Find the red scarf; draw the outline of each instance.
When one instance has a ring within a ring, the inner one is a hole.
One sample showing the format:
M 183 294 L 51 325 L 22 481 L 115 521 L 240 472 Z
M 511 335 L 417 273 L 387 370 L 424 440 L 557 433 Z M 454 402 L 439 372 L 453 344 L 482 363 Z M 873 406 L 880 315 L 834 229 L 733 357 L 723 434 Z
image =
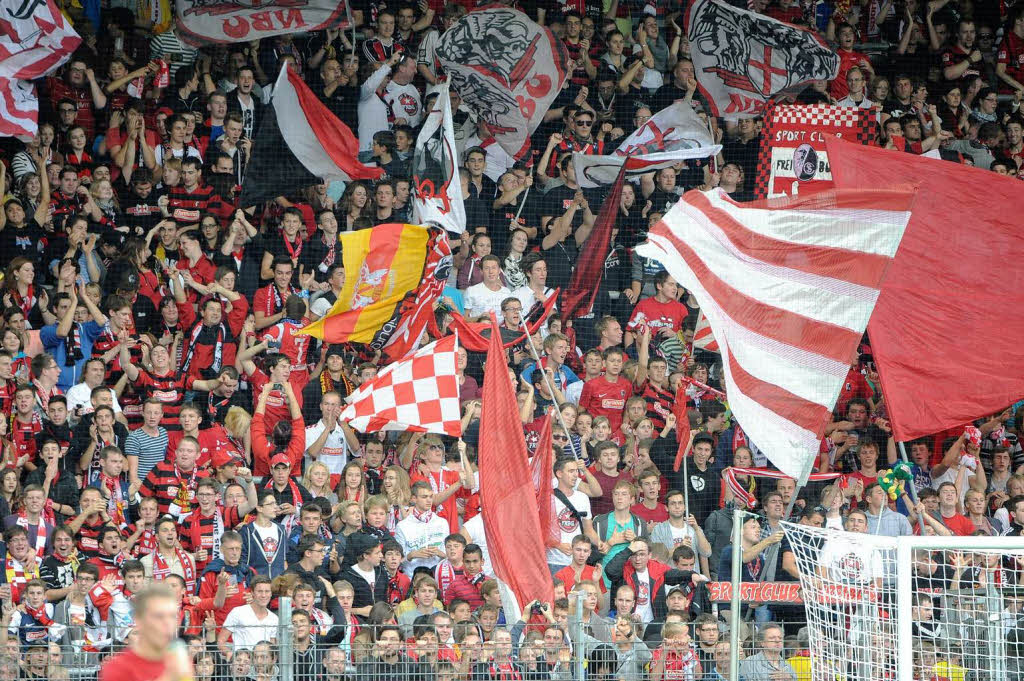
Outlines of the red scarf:
M 425 524 L 430 522 L 433 519 L 434 515 L 433 511 L 429 510 L 425 512 L 420 512 L 414 507 L 411 509 L 411 513 L 414 518 L 420 522 Z
M 195 593 L 196 579 L 193 563 L 187 553 L 182 549 L 176 547 L 174 550 L 180 563 L 181 563 L 185 581 L 186 593 L 192 594 Z M 170 565 L 165 561 L 158 550 L 153 552 L 153 572 L 152 576 L 154 581 L 161 581 L 166 579 L 172 574 Z
M 145 529 L 140 535 L 133 549 L 133 553 L 137 558 L 155 552 L 158 544 L 156 535 L 153 529 Z M 133 527 L 133 531 L 138 528 Z
M 46 556 L 46 548 L 47 536 L 50 530 L 56 525 L 51 510 L 49 518 L 46 513 L 47 509 L 44 506 L 44 510 L 40 517 L 37 527 L 36 541 L 34 548 L 37 556 L 40 561 Z M 23 509 L 18 512 L 16 520 L 16 525 L 29 531 L 30 528 L 26 511 Z
M 12 301 L 21 309 L 26 320 L 28 320 L 30 312 L 35 305 L 37 301 L 34 291 L 34 285 L 29 284 L 25 297 L 21 296 L 16 285 L 11 293 Z
M 23 604 L 26 614 L 41 625 L 45 627 L 49 627 L 54 623 L 53 619 L 48 616 L 46 610 L 46 603 L 36 609 L 29 606 L 27 602 Z
M 127 506 L 122 487 L 118 478 L 109 477 L 100 472 L 99 483 L 109 491 L 108 512 L 114 525 L 123 531 L 127 529 L 128 525 L 125 512 Z
M 304 244 L 301 238 L 297 234 L 297 240 L 298 246 L 295 248 L 282 231 L 282 237 L 287 251 L 291 260 L 296 263 L 303 249 Z
M 489 678 L 495 681 L 522 681 L 522 674 L 510 661 L 502 664 L 497 664 L 492 660 L 489 664 Z

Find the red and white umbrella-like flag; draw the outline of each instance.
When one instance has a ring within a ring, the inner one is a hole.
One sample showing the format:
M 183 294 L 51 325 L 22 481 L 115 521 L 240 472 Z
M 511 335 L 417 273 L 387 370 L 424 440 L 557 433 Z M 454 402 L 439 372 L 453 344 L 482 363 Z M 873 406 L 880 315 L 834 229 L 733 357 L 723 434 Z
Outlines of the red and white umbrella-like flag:
M 699 314 L 694 333 L 693 346 L 711 352 L 719 352 L 720 350 L 710 325 L 705 314 L 701 311 Z
M 718 189 L 707 193 L 689 191 L 648 235 L 649 242 L 638 247 L 638 254 L 660 261 L 678 282 L 695 296 L 720 347 L 730 408 L 746 433 L 781 471 L 804 482 L 817 454 L 822 433 L 831 413 L 910 217 L 913 192 L 898 190 L 828 191 L 808 196 L 738 204 Z
M 347 398 L 348 404 L 339 418 L 359 432 L 395 431 L 422 432 L 461 436 L 461 416 L 458 379 L 456 373 L 457 339 L 453 334 L 423 347 L 409 357 L 386 366 L 372 381 L 362 385 Z

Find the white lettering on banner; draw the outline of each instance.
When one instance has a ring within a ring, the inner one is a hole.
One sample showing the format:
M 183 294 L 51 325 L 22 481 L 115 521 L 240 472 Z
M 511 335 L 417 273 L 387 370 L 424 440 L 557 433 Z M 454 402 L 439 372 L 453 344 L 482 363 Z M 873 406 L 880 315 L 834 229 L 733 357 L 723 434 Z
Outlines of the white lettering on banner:
M 758 603 L 789 603 L 794 604 L 803 602 L 799 582 L 741 582 L 740 587 L 740 596 L 742 601 Z M 708 582 L 710 600 L 715 603 L 728 602 L 732 600 L 732 582 Z

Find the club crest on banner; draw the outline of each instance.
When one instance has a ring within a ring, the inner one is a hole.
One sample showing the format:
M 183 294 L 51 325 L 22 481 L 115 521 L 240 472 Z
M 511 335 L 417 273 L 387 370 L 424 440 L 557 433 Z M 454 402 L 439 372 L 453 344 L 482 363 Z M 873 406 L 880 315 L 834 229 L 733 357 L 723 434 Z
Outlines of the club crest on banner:
M 687 32 L 698 83 L 716 115 L 733 118 L 757 114 L 764 108 L 765 102 L 777 93 L 814 80 L 832 80 L 838 71 L 839 57 L 812 33 L 756 13 L 736 8 L 718 0 L 696 0 L 686 13 Z
M 211 43 L 227 43 L 245 41 L 292 32 L 307 32 L 342 27 L 350 24 L 348 3 L 328 0 L 177 0 L 176 7 L 178 33 L 185 42 L 199 46 Z
M 754 191 L 756 198 L 770 198 L 785 195 L 797 195 L 833 186 L 832 174 L 825 143 L 825 137 L 831 135 L 863 144 L 871 143 L 874 136 L 874 114 L 873 110 L 829 105 L 775 105 L 767 108 L 758 157 L 758 168 Z

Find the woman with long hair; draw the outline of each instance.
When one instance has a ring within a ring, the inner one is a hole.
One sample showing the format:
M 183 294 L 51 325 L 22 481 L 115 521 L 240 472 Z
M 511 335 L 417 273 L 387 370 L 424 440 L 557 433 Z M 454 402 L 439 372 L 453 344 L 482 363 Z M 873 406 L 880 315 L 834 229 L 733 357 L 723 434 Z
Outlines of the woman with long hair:
M 33 171 L 25 174 L 17 183 L 17 187 L 15 191 L 15 195 L 22 203 L 25 210 L 26 214 L 34 214 L 43 199 L 42 190 L 42 185 L 39 173 Z
M 305 449 L 305 435 L 303 418 L 291 382 L 285 381 L 282 386 L 282 392 L 288 405 L 291 421 L 283 419 L 275 424 L 270 438 L 266 434 L 265 417 L 267 401 L 275 385 L 269 382 L 265 384 L 259 397 L 257 406 L 249 428 L 253 459 L 253 475 L 267 477 L 270 473 L 270 460 L 277 454 L 286 454 L 291 461 L 293 471 L 297 470 Z
M 406 517 L 409 513 L 411 499 L 410 480 L 408 473 L 401 466 L 393 465 L 386 469 L 382 481 L 382 494 L 386 496 L 391 507 L 389 514 L 388 527 L 393 532 L 398 523 Z
M 354 225 L 355 221 L 361 217 L 373 218 L 375 211 L 372 198 L 367 186 L 363 182 L 355 181 L 347 185 L 339 201 L 337 214 L 341 216 L 341 231 L 350 232 L 357 229 Z
M 6 513 L 5 517 L 17 512 L 20 508 L 20 502 L 22 495 L 18 471 L 13 468 L 5 468 L 0 474 L 0 510 Z
M 472 236 L 470 243 L 470 256 L 462 263 L 457 276 L 457 288 L 463 290 L 482 281 L 483 277 L 480 263 L 483 257 L 491 254 L 491 239 L 487 234 L 477 233 Z
M 528 247 L 529 239 L 527 232 L 520 228 L 515 228 L 509 238 L 509 245 L 508 252 L 503 262 L 503 273 L 509 289 L 513 290 L 527 283 L 527 275 L 521 271 L 520 263 Z
M 212 261 L 216 253 L 219 252 L 222 244 L 222 234 L 218 220 L 216 217 L 210 214 L 203 214 L 200 219 L 199 232 L 200 236 L 199 241 L 204 254 Z
M 55 318 L 48 311 L 49 297 L 45 290 L 35 286 L 35 266 L 31 259 L 19 256 L 12 259 L 5 273 L 3 301 L 6 307 L 18 307 L 22 312 L 29 328 L 38 329 L 48 323 L 52 323 Z M 54 319 L 46 321 L 46 315 Z
M 352 460 L 347 463 L 342 470 L 339 482 L 335 490 L 339 502 L 352 501 L 360 503 L 365 500 L 367 493 L 362 460 Z
M 104 179 L 102 180 L 94 180 L 91 186 L 90 191 L 94 202 L 98 206 L 103 218 L 109 222 L 111 228 L 116 229 L 124 222 L 120 209 L 119 202 L 116 193 L 113 188 L 112 183 L 108 180 Z M 125 226 L 124 231 L 129 230 Z
M 152 252 L 146 240 L 138 237 L 130 237 L 125 242 L 122 249 L 122 261 L 134 268 L 138 275 L 139 285 L 138 293 L 147 297 L 159 308 L 161 300 L 170 293 L 156 271 L 152 269 Z
M 66 146 L 64 150 L 65 158 L 64 168 L 70 167 L 77 171 L 81 179 L 91 179 L 92 170 L 95 164 L 92 157 L 87 150 L 88 141 L 85 129 L 81 126 L 75 125 L 69 129 L 66 139 Z
M 338 503 L 338 499 L 337 495 L 330 485 L 330 472 L 327 466 L 323 463 L 319 461 L 313 461 L 306 469 L 301 481 L 303 485 L 310 493 L 315 498 L 325 498 L 331 503 L 332 509 Z

